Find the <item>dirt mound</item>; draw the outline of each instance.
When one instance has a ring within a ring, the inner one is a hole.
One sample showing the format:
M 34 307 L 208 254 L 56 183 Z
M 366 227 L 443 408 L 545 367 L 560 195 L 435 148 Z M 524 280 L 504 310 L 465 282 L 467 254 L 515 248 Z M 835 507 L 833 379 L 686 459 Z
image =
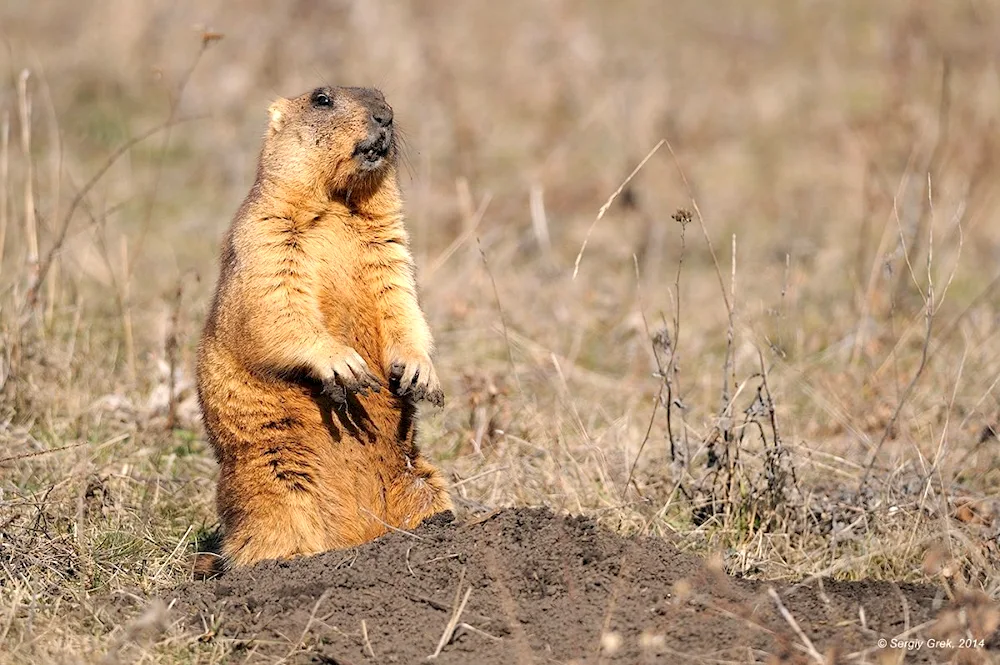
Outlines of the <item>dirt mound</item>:
M 807 640 L 819 654 L 869 652 L 862 662 L 878 660 L 878 640 L 901 636 L 919 640 L 927 635 L 913 630 L 947 610 L 944 593 L 933 587 L 879 583 L 814 582 L 776 589 L 787 618 L 764 583 L 730 578 L 661 539 L 625 539 L 586 519 L 557 516 L 546 510 L 519 509 L 496 512 L 462 523 L 441 515 L 410 534 L 395 533 L 362 547 L 292 561 L 268 562 L 209 581 L 191 582 L 175 590 L 174 615 L 185 629 L 234 647 L 239 662 L 343 663 L 413 663 L 434 655 L 448 627 L 454 628 L 436 660 L 441 663 L 616 662 L 759 662 L 776 655 L 785 662 L 809 662 Z M 948 660 L 948 652 L 930 650 L 925 642 L 922 649 L 910 649 L 907 663 Z

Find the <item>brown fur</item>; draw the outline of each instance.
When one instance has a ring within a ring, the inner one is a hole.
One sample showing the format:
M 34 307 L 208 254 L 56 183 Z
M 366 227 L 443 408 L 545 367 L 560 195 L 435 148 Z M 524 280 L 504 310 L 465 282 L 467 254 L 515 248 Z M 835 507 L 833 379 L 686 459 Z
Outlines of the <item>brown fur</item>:
M 220 467 L 217 502 L 223 530 L 222 553 L 226 565 L 240 565 L 352 546 L 378 537 L 391 528 L 412 528 L 427 517 L 452 507 L 441 474 L 423 458 L 415 442 L 415 402 L 423 398 L 440 405 L 443 398 L 431 359 L 432 337 L 419 305 L 396 175 L 397 150 L 391 110 L 378 90 L 354 88 L 322 88 L 291 100 L 280 99 L 270 108 L 270 123 L 261 151 L 256 181 L 232 223 L 222 249 L 220 279 L 199 349 L 198 388 L 204 421 Z

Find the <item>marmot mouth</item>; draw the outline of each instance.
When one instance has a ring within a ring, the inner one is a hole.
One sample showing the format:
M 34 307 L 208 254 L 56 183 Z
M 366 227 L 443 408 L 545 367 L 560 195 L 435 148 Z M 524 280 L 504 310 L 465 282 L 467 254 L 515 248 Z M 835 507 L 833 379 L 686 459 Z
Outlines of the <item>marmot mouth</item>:
M 354 152 L 354 157 L 359 160 L 361 168 L 367 170 L 378 168 L 389 154 L 392 146 L 392 139 L 391 132 L 384 129 L 375 134 L 358 143 Z

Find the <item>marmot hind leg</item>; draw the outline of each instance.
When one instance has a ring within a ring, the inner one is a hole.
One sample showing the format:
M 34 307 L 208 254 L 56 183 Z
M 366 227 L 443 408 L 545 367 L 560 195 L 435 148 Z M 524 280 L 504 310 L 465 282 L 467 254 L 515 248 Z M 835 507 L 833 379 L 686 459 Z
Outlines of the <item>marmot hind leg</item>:
M 412 469 L 394 482 L 388 489 L 386 497 L 387 509 L 387 522 L 401 528 L 412 529 L 428 518 L 454 508 L 446 484 L 439 471 L 420 456 L 412 461 Z
M 323 528 L 319 508 L 308 499 L 299 499 L 294 506 L 277 499 L 263 510 L 245 509 L 237 522 L 227 525 L 224 530 L 221 551 L 225 568 L 249 566 L 264 560 L 283 559 L 320 553 L 329 549 L 326 532 Z

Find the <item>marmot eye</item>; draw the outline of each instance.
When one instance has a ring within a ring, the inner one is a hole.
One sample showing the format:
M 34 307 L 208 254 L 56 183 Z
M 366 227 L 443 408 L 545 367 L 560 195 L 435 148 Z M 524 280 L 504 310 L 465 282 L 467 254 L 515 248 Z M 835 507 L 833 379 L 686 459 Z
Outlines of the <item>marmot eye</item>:
M 321 107 L 327 107 L 331 106 L 331 100 L 329 96 L 325 93 L 319 90 L 318 90 L 313 93 L 312 98 L 312 102 L 314 106 Z

